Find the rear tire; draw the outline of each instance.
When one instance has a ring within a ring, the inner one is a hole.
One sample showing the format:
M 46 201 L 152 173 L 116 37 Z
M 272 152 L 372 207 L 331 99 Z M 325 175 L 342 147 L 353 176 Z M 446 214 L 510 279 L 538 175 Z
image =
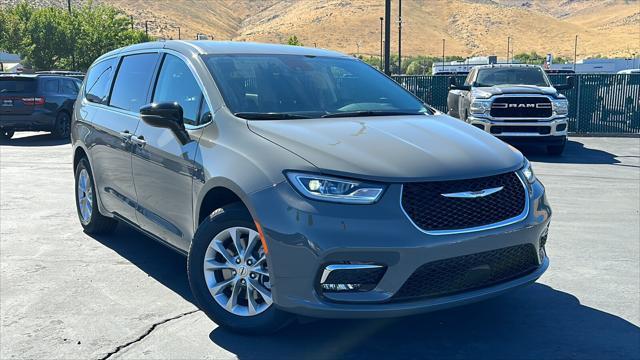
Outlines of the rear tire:
M 107 234 L 113 232 L 118 224 L 117 220 L 102 215 L 98 209 L 97 200 L 93 176 L 88 162 L 86 158 L 82 158 L 78 163 L 75 173 L 75 193 L 77 213 L 81 224 L 86 234 Z
M 63 139 L 70 139 L 71 120 L 71 116 L 65 111 L 61 111 L 56 118 L 55 128 L 53 134 L 57 137 Z
M 257 334 L 266 334 L 275 332 L 289 324 L 292 319 L 291 315 L 276 308 L 271 299 L 271 290 L 265 254 L 254 223 L 250 214 L 241 203 L 235 203 L 216 210 L 201 223 L 196 232 L 189 251 L 187 267 L 190 286 L 198 307 L 217 324 L 235 332 Z M 208 266 L 205 271 L 205 262 Z
M 15 132 L 12 130 L 1 130 L 0 133 L 0 139 L 3 140 L 8 140 L 12 138 Z

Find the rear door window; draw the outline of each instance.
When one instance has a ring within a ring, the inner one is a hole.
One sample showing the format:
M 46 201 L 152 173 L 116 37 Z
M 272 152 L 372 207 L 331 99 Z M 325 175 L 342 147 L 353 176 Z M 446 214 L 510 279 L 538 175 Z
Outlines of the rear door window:
M 145 105 L 147 101 L 148 93 L 158 57 L 158 53 L 148 53 L 146 54 L 141 54 L 126 56 L 122 59 L 113 87 L 109 105 L 118 108 L 134 112 L 138 112 L 141 106 Z
M 154 103 L 167 102 L 177 102 L 183 109 L 183 115 L 185 124 L 196 125 L 202 94 L 199 85 L 188 67 L 182 60 L 173 55 L 167 54 L 163 62 L 157 83 L 153 99 Z
M 116 61 L 114 57 L 113 59 L 108 59 L 94 65 L 90 70 L 87 76 L 85 88 L 85 98 L 89 101 L 95 103 L 106 104 L 108 100 L 109 91 Z
M 62 87 L 62 93 L 66 95 L 77 95 L 78 93 L 78 88 L 76 85 L 75 81 L 74 81 L 70 79 L 63 79 L 61 80 L 62 84 L 61 89 Z
M 0 77 L 0 96 L 13 94 L 20 93 L 20 94 L 27 93 L 34 93 L 36 90 L 36 81 L 34 78 L 18 77 Z

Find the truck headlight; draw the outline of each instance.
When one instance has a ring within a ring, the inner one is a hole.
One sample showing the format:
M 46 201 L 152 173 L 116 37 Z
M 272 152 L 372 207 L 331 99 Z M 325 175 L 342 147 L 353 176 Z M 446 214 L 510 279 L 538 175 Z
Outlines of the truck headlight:
M 285 172 L 290 183 L 304 196 L 316 200 L 354 204 L 370 204 L 376 202 L 381 196 L 385 189 L 385 185 L 362 182 L 355 180 L 337 178 L 328 176 L 304 173 L 290 172 Z
M 536 180 L 536 177 L 531 166 L 530 162 L 525 158 L 523 166 L 521 169 L 522 174 L 529 184 L 533 184 Z
M 556 100 L 552 100 L 552 108 L 555 115 L 567 115 L 568 113 L 568 101 L 565 99 L 560 99 Z
M 473 114 L 483 114 L 487 112 L 491 109 L 491 100 L 480 100 L 476 99 L 471 103 L 470 108 L 470 113 Z

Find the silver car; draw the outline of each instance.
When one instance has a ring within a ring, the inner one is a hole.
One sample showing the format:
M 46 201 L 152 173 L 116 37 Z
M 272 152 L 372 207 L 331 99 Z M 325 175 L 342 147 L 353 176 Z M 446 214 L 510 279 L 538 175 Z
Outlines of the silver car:
M 535 281 L 548 267 L 545 245 L 551 213 L 544 188 L 521 153 L 491 135 L 430 108 L 392 80 L 361 61 L 339 53 L 312 48 L 246 43 L 200 41 L 169 41 L 140 44 L 116 50 L 98 58 L 88 72 L 74 110 L 72 132 L 78 217 L 88 234 L 109 233 L 119 223 L 127 224 L 188 256 L 188 277 L 197 305 L 216 323 L 236 331 L 260 333 L 278 330 L 300 315 L 333 318 L 387 317 L 409 315 L 480 300 Z

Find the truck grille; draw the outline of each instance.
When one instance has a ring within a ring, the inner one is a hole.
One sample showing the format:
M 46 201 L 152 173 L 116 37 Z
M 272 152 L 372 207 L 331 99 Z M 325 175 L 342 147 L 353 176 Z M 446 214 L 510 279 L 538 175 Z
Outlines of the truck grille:
M 535 247 L 531 244 L 524 244 L 505 248 L 431 262 L 421 266 L 414 272 L 393 297 L 392 301 L 410 300 L 415 298 L 444 296 L 494 285 L 526 275 L 538 268 L 539 264 Z
M 402 197 L 401 201 L 403 209 L 413 222 L 424 231 L 453 230 L 470 228 L 492 224 L 513 218 L 524 213 L 527 195 L 523 184 L 515 173 L 507 173 L 499 175 L 473 179 L 449 181 L 407 183 L 403 185 Z M 476 192 L 488 189 L 493 189 L 503 187 L 500 191 L 481 197 L 470 198 L 456 197 L 447 197 L 443 195 L 465 192 Z
M 552 116 L 552 105 L 550 99 L 546 97 L 498 97 L 492 104 L 490 115 L 496 118 L 547 118 Z

